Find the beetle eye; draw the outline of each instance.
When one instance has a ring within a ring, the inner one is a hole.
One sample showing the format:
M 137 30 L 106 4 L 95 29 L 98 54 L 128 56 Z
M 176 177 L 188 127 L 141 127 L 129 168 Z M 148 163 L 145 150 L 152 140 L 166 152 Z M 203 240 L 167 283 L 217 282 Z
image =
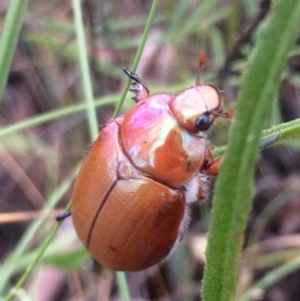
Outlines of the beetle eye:
M 212 121 L 208 113 L 205 114 L 200 116 L 199 115 L 195 121 L 195 125 L 200 131 L 204 131 L 208 130 L 212 123 Z

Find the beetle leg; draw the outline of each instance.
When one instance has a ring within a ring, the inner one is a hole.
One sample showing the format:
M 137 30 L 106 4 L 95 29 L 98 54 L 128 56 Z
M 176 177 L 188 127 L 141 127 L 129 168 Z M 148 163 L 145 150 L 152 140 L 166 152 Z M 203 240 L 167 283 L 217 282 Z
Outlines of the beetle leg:
M 226 112 L 221 112 L 223 111 L 215 113 L 216 116 L 218 116 L 232 120 L 233 120 L 234 116 L 234 109 L 230 109 Z
M 224 157 L 225 156 L 220 156 L 222 157 L 219 157 L 214 160 L 209 164 L 205 170 L 206 174 L 211 175 L 213 176 L 218 175 L 219 171 L 219 168 L 222 161 Z
M 206 174 L 198 173 L 197 175 L 184 185 L 185 190 L 184 191 L 186 202 L 187 204 L 191 204 L 198 201 L 205 200 L 209 199 L 211 190 L 210 191 L 209 182 L 209 178 Z
M 137 74 L 133 73 L 128 69 L 127 68 L 123 68 L 123 70 L 127 76 L 131 78 L 134 82 L 132 84 L 132 88 L 128 91 L 134 92 L 136 96 L 131 98 L 136 102 L 136 103 L 147 98 L 149 96 L 150 92 L 149 90 L 143 81 L 139 78 Z
M 268 147 L 272 145 L 276 142 L 277 142 L 281 135 L 281 132 L 276 132 L 278 133 L 275 133 L 271 136 L 266 138 L 260 142 L 260 149 L 263 149 Z
M 202 167 L 202 170 L 206 173 L 204 174 L 215 176 L 213 175 L 217 175 L 219 171 L 219 167 L 222 160 L 224 156 L 221 156 L 215 159 L 214 159 L 210 149 L 207 148 L 205 154 L 205 161 Z
M 56 221 L 58 222 L 62 221 L 66 218 L 70 216 L 71 216 L 71 211 L 70 210 L 63 212 L 63 213 L 56 217 Z
M 221 156 L 215 159 L 213 159 L 211 152 L 208 148 L 206 151 L 206 163 L 204 167 L 205 173 L 209 175 L 216 175 L 218 174 L 220 165 L 224 157 L 225 156 Z M 261 141 L 259 146 L 260 150 L 264 149 L 274 144 L 280 137 L 281 133 L 279 132 Z

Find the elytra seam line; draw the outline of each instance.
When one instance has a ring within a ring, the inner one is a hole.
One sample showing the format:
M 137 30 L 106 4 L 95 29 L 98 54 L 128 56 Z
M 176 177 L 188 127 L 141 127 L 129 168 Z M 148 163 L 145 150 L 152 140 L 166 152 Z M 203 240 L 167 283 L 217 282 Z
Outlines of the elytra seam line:
M 89 246 L 93 230 L 96 223 L 98 217 L 101 211 L 101 210 L 106 202 L 108 197 L 109 196 L 111 192 L 114 188 L 118 181 L 118 179 L 117 179 L 113 182 L 112 186 L 109 189 L 105 196 L 103 201 L 101 205 L 98 209 L 91 226 L 90 230 L 88 234 L 87 243 L 87 249 L 89 249 Z

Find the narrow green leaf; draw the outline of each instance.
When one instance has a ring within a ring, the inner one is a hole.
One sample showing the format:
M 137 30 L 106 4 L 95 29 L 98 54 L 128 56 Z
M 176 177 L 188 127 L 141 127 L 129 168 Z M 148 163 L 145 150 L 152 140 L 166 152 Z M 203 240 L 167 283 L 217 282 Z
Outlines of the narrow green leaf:
M 132 66 L 131 71 L 134 73 L 136 70 L 141 57 L 149 34 L 149 32 L 152 26 L 157 9 L 158 4 L 158 0 L 153 0 L 153 1 L 146 24 L 141 41 L 141 43 L 139 47 L 135 58 Z M 116 108 L 112 117 L 114 118 L 117 117 L 120 111 L 123 104 L 128 91 L 132 80 L 128 78 L 126 85 Z
M 253 193 L 253 181 L 255 161 L 257 157 L 259 141 L 263 122 L 267 114 L 271 113 L 272 102 L 278 91 L 281 77 L 285 68 L 288 55 L 292 47 L 300 25 L 300 2 L 296 0 L 285 1 L 279 0 L 272 2 L 272 7 L 269 18 L 260 29 L 257 40 L 257 44 L 250 59 L 249 68 L 244 77 L 236 108 L 236 118 L 229 135 L 230 140 L 217 182 L 213 204 L 213 213 L 207 250 L 207 262 L 203 284 L 203 301 L 229 301 L 235 299 L 237 278 L 238 274 L 240 255 L 244 237 L 244 231 L 248 219 Z
M 83 264 L 91 258 L 89 253 L 82 247 L 80 247 L 75 249 L 68 251 L 57 253 L 55 255 L 51 254 L 51 255 L 46 254 L 42 260 L 43 263 L 51 265 L 69 272 L 75 271 L 79 269 Z
M 2 34 L 0 42 L 0 74 L 1 72 L 0 81 L 0 101 L 2 98 L 4 90 L 7 80 L 9 71 L 15 50 L 20 31 L 22 26 L 23 20 L 26 10 L 28 4 L 28 0 L 12 0 L 6 17 Z
M 275 269 L 266 274 L 263 278 L 245 292 L 241 298 L 237 301 L 246 301 L 257 300 L 257 295 L 258 291 L 260 293 L 264 290 L 268 288 L 278 282 L 285 277 L 294 272 L 298 270 L 300 266 L 300 256 L 297 256 L 297 257 L 281 265 Z
M 128 287 L 127 285 L 126 276 L 124 272 L 116 272 L 117 281 L 118 283 L 118 287 L 120 292 L 121 298 L 122 296 L 122 301 L 130 301 L 131 299 L 129 293 Z
M 0 139 L 1 139 L 7 136 L 15 134 L 22 130 L 23 130 L 48 122 L 61 118 L 86 110 L 87 105 L 85 101 L 84 103 L 80 103 L 75 105 L 67 106 L 63 108 L 55 109 L 49 112 L 42 113 L 33 117 L 27 119 L 13 124 L 1 129 L 0 130 Z M 103 97 L 94 102 L 95 107 L 103 106 L 108 104 L 112 104 L 116 103 L 119 98 L 118 95 L 109 95 L 111 96 Z
M 74 21 L 75 23 L 76 32 L 78 43 L 80 68 L 82 76 L 82 80 L 84 91 L 85 98 L 86 98 L 89 127 L 91 137 L 91 141 L 93 141 L 97 138 L 98 134 L 98 125 L 97 116 L 94 104 L 94 100 L 92 84 L 91 75 L 90 76 L 88 57 L 86 43 L 85 38 L 83 21 L 81 9 L 81 2 L 78 0 L 73 0 Z

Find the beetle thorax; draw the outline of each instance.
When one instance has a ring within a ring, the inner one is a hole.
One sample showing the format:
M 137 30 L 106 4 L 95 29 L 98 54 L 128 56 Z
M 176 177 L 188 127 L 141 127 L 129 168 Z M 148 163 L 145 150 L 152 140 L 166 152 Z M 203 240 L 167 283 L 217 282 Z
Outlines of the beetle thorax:
M 121 139 L 124 152 L 134 166 L 160 181 L 176 187 L 182 185 L 187 182 L 197 174 L 203 163 L 205 154 L 206 144 L 205 140 L 182 129 L 168 108 L 168 102 L 174 97 L 170 94 L 159 94 L 148 97 L 146 101 L 137 104 L 124 118 L 121 130 Z

